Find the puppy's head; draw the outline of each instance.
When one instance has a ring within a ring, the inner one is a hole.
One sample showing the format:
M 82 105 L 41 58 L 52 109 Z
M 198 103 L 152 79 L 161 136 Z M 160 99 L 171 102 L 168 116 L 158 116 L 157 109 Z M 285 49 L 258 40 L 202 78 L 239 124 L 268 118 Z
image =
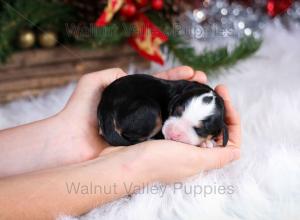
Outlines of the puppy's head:
M 169 108 L 170 117 L 164 123 L 162 130 L 165 139 L 173 140 L 194 145 L 199 145 L 208 139 L 212 139 L 223 133 L 223 146 L 227 146 L 228 138 L 227 128 L 224 122 L 224 103 L 222 98 L 216 94 L 213 90 L 208 87 L 204 87 L 201 89 L 195 89 L 181 95 L 175 96 L 170 103 Z

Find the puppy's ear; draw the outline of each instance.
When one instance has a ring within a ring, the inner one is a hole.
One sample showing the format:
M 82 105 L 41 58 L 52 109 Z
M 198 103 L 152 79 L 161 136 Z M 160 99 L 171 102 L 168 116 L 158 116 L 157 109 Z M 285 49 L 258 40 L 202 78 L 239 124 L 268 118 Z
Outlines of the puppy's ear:
M 227 125 L 226 125 L 224 122 L 222 131 L 223 137 L 223 144 L 222 144 L 224 148 L 227 144 L 229 139 L 229 138 Z
M 222 141 L 223 143 L 221 144 L 225 147 L 227 145 L 229 138 L 228 130 L 227 126 L 225 122 L 225 118 L 226 112 L 225 106 L 223 98 L 216 93 L 215 92 L 216 97 L 217 105 L 219 105 L 221 110 L 222 118 L 223 123 L 222 128 L 223 139 Z

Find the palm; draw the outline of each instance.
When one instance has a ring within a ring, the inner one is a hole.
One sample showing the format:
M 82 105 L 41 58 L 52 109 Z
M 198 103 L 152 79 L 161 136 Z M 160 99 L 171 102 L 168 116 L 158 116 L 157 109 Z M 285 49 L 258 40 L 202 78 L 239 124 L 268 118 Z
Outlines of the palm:
M 88 152 L 85 159 L 90 159 L 96 157 L 101 153 L 101 155 L 108 154 L 106 153 L 119 150 L 123 148 L 109 146 L 99 134 L 98 130 L 97 113 L 97 106 L 101 97 L 101 93 L 105 87 L 115 80 L 126 75 L 121 69 L 110 69 L 95 73 L 87 74 L 80 80 L 77 87 L 64 110 L 63 110 L 62 115 L 64 115 L 63 125 L 68 133 L 72 134 L 72 146 L 76 149 L 84 149 L 83 152 Z M 222 96 L 225 101 L 225 106 L 227 114 L 226 122 L 229 130 L 229 145 L 234 147 L 239 146 L 239 141 L 240 137 L 239 132 L 239 120 L 234 110 L 231 106 L 230 100 L 226 89 L 222 87 L 217 87 L 216 91 Z M 165 79 L 174 80 L 178 80 L 182 79 L 201 82 L 202 83 L 206 83 L 206 76 L 201 72 L 195 72 L 191 68 L 182 66 L 184 67 L 178 67 L 165 72 L 157 73 L 156 76 Z

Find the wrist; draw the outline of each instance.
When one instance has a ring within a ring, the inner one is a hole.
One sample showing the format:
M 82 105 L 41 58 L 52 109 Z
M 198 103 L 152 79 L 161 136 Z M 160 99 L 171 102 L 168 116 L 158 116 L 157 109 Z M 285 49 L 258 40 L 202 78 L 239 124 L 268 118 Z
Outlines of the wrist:
M 52 148 L 53 157 L 55 155 L 58 166 L 71 164 L 76 163 L 83 162 L 89 159 L 96 157 L 96 153 L 92 152 L 92 148 L 87 147 L 83 137 L 75 126 L 66 121 L 63 114 L 59 113 L 45 120 L 51 131 L 48 137 L 48 141 L 47 145 Z
M 152 168 L 154 167 L 149 162 L 147 154 L 147 147 L 143 145 L 139 144 L 128 147 L 125 147 L 116 153 L 112 153 L 116 157 L 110 157 L 110 161 L 117 165 L 121 176 L 124 183 L 127 182 L 127 184 L 140 185 L 144 186 L 153 182 L 157 181 L 158 178 L 156 174 L 157 174 L 156 170 Z
M 134 160 L 129 161 L 132 167 L 136 167 L 138 170 L 139 174 L 145 181 L 145 183 L 160 182 L 162 181 L 161 174 L 161 167 L 157 165 L 159 164 L 158 160 L 159 154 L 154 155 L 156 152 L 150 149 L 153 148 L 154 141 L 148 141 L 140 144 L 133 146 L 137 148 L 137 152 L 136 159 Z

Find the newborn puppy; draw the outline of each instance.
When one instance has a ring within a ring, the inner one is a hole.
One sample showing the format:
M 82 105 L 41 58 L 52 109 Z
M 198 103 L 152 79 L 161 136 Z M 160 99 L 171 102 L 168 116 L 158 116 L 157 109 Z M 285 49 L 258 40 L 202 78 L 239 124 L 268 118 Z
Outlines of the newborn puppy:
M 203 84 L 183 80 L 173 81 L 159 79 L 152 76 L 139 74 L 122 77 L 115 81 L 104 90 L 98 108 L 99 130 L 107 142 L 114 146 L 127 146 L 151 139 L 168 139 L 190 144 L 206 147 L 214 147 L 211 141 L 223 132 L 223 146 L 226 146 L 228 139 L 227 127 L 224 122 L 224 116 L 225 112 L 223 99 L 214 92 L 209 86 Z
M 175 96 L 170 103 L 169 117 L 164 123 L 162 130 L 164 137 L 168 139 L 199 146 L 212 148 L 215 142 L 211 141 L 218 136 L 219 136 L 223 130 L 223 146 L 227 145 L 228 137 L 227 127 L 224 122 L 224 104 L 222 98 L 217 95 L 212 89 L 206 86 L 202 85 L 202 88 L 193 89 L 182 94 Z

